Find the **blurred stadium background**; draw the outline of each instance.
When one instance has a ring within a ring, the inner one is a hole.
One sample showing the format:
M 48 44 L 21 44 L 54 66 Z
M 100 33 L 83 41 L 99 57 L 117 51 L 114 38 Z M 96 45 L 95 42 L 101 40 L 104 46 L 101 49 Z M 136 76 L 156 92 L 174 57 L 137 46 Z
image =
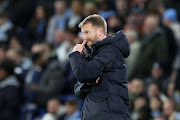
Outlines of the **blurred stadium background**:
M 71 69 L 68 57 L 72 50 L 74 45 L 82 42 L 83 37 L 77 25 L 87 16 L 93 14 L 98 14 L 106 19 L 108 26 L 108 36 L 113 34 L 122 29 L 124 30 L 129 40 L 131 47 L 131 55 L 125 60 L 128 73 L 128 82 L 130 101 L 130 111 L 132 120 L 180 120 L 180 21 L 180 0 L 0 0 L 0 120 L 80 120 L 80 112 L 84 101 L 77 98 L 73 93 L 74 85 L 77 81 Z

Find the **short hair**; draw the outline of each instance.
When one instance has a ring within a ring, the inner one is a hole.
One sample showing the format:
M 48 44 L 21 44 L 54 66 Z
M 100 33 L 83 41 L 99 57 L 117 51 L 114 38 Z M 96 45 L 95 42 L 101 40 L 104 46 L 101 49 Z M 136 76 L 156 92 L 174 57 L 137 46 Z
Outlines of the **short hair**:
M 64 4 L 66 8 L 66 4 L 67 4 L 65 0 L 55 0 L 54 2 L 54 6 L 57 2 L 65 3 Z
M 2 69 L 7 72 L 8 75 L 13 75 L 14 73 L 15 64 L 14 61 L 11 60 L 6 58 L 6 59 L 3 60 L 0 64 L 0 69 Z
M 104 18 L 99 15 L 95 14 L 91 15 L 87 17 L 79 24 L 79 28 L 80 28 L 86 24 L 89 23 L 93 24 L 91 25 L 93 26 L 99 27 L 103 28 L 103 31 L 106 36 L 107 32 L 107 24 Z
M 65 0 L 55 0 L 55 2 L 65 2 Z
M 78 101 L 74 99 L 69 99 L 71 100 L 67 100 L 66 103 L 67 105 L 74 106 L 78 106 Z
M 61 102 L 58 98 L 59 97 L 53 97 L 49 99 L 48 102 L 53 101 L 57 102 L 60 106 Z
M 0 18 L 8 18 L 9 17 L 7 12 L 5 11 L 1 11 L 0 14 Z
M 8 46 L 6 45 L 1 44 L 0 46 L 0 50 L 4 51 L 5 53 L 8 49 Z

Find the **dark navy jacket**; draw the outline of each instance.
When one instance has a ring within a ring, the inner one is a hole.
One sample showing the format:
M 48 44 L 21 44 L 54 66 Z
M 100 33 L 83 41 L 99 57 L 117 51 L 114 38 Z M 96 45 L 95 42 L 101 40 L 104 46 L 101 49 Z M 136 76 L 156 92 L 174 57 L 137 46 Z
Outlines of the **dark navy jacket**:
M 111 36 L 101 41 L 96 42 L 93 46 L 90 53 L 87 58 L 83 58 L 83 56 L 78 52 L 74 52 L 69 55 L 72 69 L 74 72 L 75 76 L 80 83 L 84 83 L 84 87 L 82 90 L 83 93 L 83 89 L 87 93 L 85 99 L 82 111 L 82 120 L 130 120 L 129 107 L 129 98 L 127 84 L 127 77 L 126 66 L 124 62 L 124 58 L 128 57 L 130 52 L 130 46 L 127 38 L 122 30 Z M 86 83 L 94 83 L 99 76 L 100 78 L 99 82 L 94 84 L 91 86 L 87 86 Z

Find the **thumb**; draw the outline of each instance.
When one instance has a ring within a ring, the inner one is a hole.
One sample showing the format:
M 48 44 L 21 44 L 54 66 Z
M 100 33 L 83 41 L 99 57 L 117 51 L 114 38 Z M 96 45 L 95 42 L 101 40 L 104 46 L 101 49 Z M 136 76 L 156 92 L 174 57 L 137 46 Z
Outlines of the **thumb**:
M 87 42 L 85 39 L 82 44 L 82 46 L 86 46 L 85 45 Z

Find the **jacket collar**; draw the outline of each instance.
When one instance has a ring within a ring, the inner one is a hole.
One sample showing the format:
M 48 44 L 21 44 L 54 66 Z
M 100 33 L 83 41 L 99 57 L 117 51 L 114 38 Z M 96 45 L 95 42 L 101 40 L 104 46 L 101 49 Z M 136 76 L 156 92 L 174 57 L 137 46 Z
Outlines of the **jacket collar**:
M 12 86 L 10 85 L 17 87 L 21 86 L 20 85 L 19 82 L 18 82 L 16 77 L 12 75 L 13 76 L 10 76 L 5 79 L 1 82 L 0 83 L 0 88 L 3 88 L 7 86 Z
M 107 43 L 107 45 L 112 43 L 111 39 L 110 41 L 111 37 L 110 36 L 106 38 L 100 41 L 99 41 L 92 45 L 92 49 L 91 49 L 86 45 L 88 44 L 85 45 L 86 51 L 86 57 L 90 57 L 91 58 L 94 53 L 102 46 L 106 45 Z

